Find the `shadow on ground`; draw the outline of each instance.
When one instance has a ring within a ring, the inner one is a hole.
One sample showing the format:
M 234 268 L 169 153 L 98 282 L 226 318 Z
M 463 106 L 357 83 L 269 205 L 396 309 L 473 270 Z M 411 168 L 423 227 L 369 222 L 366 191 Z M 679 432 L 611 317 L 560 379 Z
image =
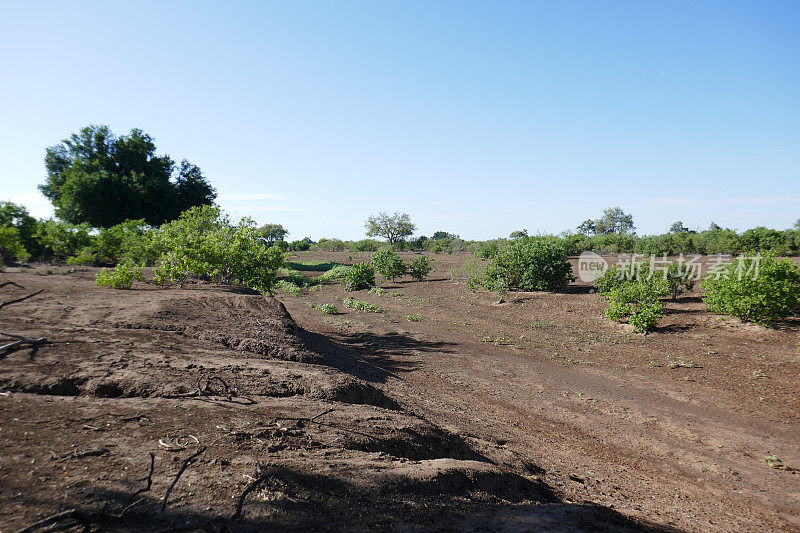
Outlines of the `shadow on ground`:
M 422 353 L 452 353 L 453 343 L 437 341 L 422 341 L 407 335 L 393 332 L 382 334 L 361 332 L 352 334 L 337 334 L 334 339 L 307 330 L 303 330 L 297 335 L 305 342 L 309 349 L 325 357 L 327 364 L 369 382 L 385 382 L 389 376 L 398 377 L 400 373 L 413 371 L 419 367 L 413 360 L 403 360 L 398 357 L 410 357 Z

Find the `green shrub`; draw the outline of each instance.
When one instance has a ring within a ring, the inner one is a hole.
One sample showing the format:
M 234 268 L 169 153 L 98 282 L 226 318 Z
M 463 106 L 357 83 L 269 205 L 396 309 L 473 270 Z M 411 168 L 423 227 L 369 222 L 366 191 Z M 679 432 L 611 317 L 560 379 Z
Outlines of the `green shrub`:
M 316 245 L 311 246 L 312 249 L 320 251 L 342 251 L 348 248 L 345 242 L 339 239 L 333 239 L 321 238 Z
M 670 262 L 664 273 L 667 289 L 673 301 L 676 300 L 678 295 L 684 292 L 692 290 L 695 284 L 694 273 L 689 269 L 679 263 Z
M 95 238 L 94 247 L 97 257 L 97 261 L 101 263 L 116 263 L 125 261 L 142 266 L 153 265 L 158 258 L 158 251 L 152 244 L 152 230 L 143 220 L 129 220 L 108 228 L 101 229 Z
M 659 319 L 663 314 L 663 305 L 659 298 L 659 290 L 658 285 L 640 280 L 627 282 L 611 290 L 604 295 L 609 304 L 609 308 L 605 311 L 605 316 L 610 319 L 620 321 L 626 318 L 636 332 L 646 333 L 654 327 Z
M 338 313 L 336 306 L 330 303 L 326 303 L 324 304 L 311 304 L 312 307 L 318 310 L 325 315 L 333 315 Z
M 35 237 L 36 229 L 40 223 L 33 217 L 29 213 L 26 208 L 20 205 L 9 202 L 0 201 L 0 228 L 8 226 L 16 228 L 22 245 L 26 252 L 34 257 L 39 257 L 43 251 L 40 242 Z M 20 257 L 18 260 L 25 260 Z
M 365 239 L 353 242 L 348 249 L 352 252 L 374 252 L 378 250 L 383 243 L 374 239 Z
M 651 266 L 649 262 L 643 261 L 638 261 L 624 265 L 612 265 L 599 277 L 595 281 L 595 288 L 600 294 L 605 295 L 630 283 L 642 282 L 650 284 L 660 296 L 666 296 L 670 291 L 670 287 L 667 281 L 666 270 L 651 270 Z M 677 276 L 677 272 L 673 274 Z
M 305 251 L 310 249 L 312 242 L 307 237 L 306 239 L 293 241 L 289 243 L 288 248 L 293 251 Z
M 490 259 L 494 257 L 499 251 L 499 246 L 497 242 L 488 242 L 479 244 L 474 254 L 476 258 Z
M 385 280 L 389 280 L 394 281 L 394 279 L 405 274 L 406 268 L 402 260 L 396 252 L 390 248 L 384 248 L 372 254 L 371 262 L 374 268 L 381 276 Z
M 275 246 L 267 248 L 259 238 L 255 222 L 247 218 L 242 219 L 236 226 L 232 225 L 216 206 L 197 206 L 186 211 L 176 220 L 163 225 L 153 235 L 154 246 L 161 252 L 156 267 L 157 279 L 182 282 L 190 275 L 220 283 L 239 283 L 256 290 L 272 293 L 277 280 L 276 271 L 284 262 L 283 252 Z
M 24 246 L 18 228 L 11 226 L 0 226 L 0 260 L 7 261 L 26 261 L 29 255 Z
M 407 270 L 412 278 L 418 281 L 423 281 L 433 269 L 434 259 L 427 256 L 417 256 L 410 261 Z
M 311 279 L 316 284 L 320 284 L 339 279 L 342 279 L 351 271 L 352 267 L 345 265 L 337 265 L 327 271 L 323 274 Z M 373 286 L 374 284 L 374 271 L 373 273 Z
M 40 243 L 43 250 L 42 254 L 43 258 L 62 261 L 74 255 L 84 248 L 92 248 L 94 244 L 94 239 L 90 233 L 90 226 L 86 224 L 70 224 L 51 219 L 38 224 L 34 236 Z
M 73 256 L 67 258 L 65 262 L 69 265 L 94 265 L 97 261 L 97 254 L 91 251 L 91 249 L 87 247 L 80 250 Z
M 277 281 L 276 286 L 285 292 L 293 295 L 298 296 L 302 295 L 302 291 L 300 287 L 291 281 L 283 280 L 284 279 Z
M 119 289 L 130 289 L 134 280 L 139 281 L 144 281 L 140 267 L 135 266 L 128 264 L 122 263 L 117 265 L 113 272 L 109 271 L 104 268 L 96 275 L 96 284 L 99 286 L 113 287 Z
M 516 289 L 528 291 L 561 289 L 574 280 L 564 247 L 553 239 L 545 238 L 528 238 L 515 241 L 503 249 L 492 259 L 484 273 L 483 287 L 496 292 Z
M 735 316 L 746 321 L 767 324 L 786 317 L 800 306 L 800 269 L 788 259 L 778 260 L 772 254 L 759 257 L 740 257 L 735 261 L 714 272 L 708 273 L 701 283 L 705 291 L 703 299 L 708 305 L 709 311 Z
M 367 312 L 379 313 L 383 313 L 385 311 L 383 309 L 370 303 L 363 301 L 351 298 L 346 298 L 342 301 L 344 306 L 350 308 Z
M 375 272 L 372 266 L 368 263 L 357 263 L 348 269 L 343 276 L 343 284 L 346 291 L 355 291 L 368 288 L 375 286 Z
M 464 263 L 461 267 L 456 270 L 452 269 L 450 271 L 451 277 L 453 281 L 458 278 L 463 279 L 465 282 L 467 287 L 470 291 L 475 292 L 482 287 L 485 278 L 486 264 L 475 259 L 470 259 Z

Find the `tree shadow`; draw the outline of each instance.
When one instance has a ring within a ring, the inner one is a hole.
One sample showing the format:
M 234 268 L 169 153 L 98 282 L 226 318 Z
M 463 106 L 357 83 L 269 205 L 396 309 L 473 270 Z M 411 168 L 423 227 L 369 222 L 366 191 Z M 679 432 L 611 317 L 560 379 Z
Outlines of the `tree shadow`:
M 631 519 L 609 508 L 595 504 L 565 502 L 544 482 L 514 475 L 470 475 L 465 471 L 449 471 L 427 478 L 397 476 L 384 478 L 375 488 L 352 482 L 342 477 L 303 471 L 300 467 L 273 464 L 259 468 L 258 477 L 245 487 L 240 487 L 222 508 L 221 499 L 174 501 L 161 512 L 161 496 L 152 492 L 137 494 L 92 483 L 82 484 L 82 494 L 69 495 L 61 501 L 24 496 L 23 507 L 42 511 L 39 515 L 25 521 L 25 532 L 72 530 L 82 526 L 84 531 L 154 531 L 219 533 L 277 531 L 358 531 L 381 530 L 419 531 L 424 530 L 447 531 L 557 531 L 680 532 L 677 528 Z M 22 491 L 9 483 L 2 483 L 3 494 Z M 199 492 L 203 494 L 215 495 L 214 489 Z
M 689 331 L 693 329 L 698 325 L 695 324 L 671 324 L 663 326 L 657 326 L 653 328 L 653 332 L 662 333 L 679 333 Z
M 594 285 L 584 285 L 570 284 L 563 288 L 551 292 L 562 294 L 587 294 L 591 293 L 594 289 Z
M 667 301 L 674 303 L 687 304 L 691 303 L 696 304 L 703 303 L 701 296 L 679 296 L 674 300 L 670 299 Z
M 324 357 L 327 363 L 333 367 L 366 381 L 376 383 L 383 383 L 390 377 L 400 378 L 399 374 L 417 369 L 419 365 L 415 361 L 398 359 L 400 357 L 411 357 L 419 353 L 452 353 L 455 343 L 436 341 L 421 341 L 407 335 L 393 332 L 382 334 L 363 332 L 348 334 L 341 333 L 327 336 L 302 329 L 298 334 L 310 350 Z

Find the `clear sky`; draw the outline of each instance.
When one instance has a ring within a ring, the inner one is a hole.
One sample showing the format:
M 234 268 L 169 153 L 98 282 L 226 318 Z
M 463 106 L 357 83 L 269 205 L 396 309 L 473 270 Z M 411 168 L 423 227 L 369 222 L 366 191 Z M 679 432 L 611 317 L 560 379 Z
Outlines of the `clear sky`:
M 514 229 L 556 234 L 617 205 L 633 215 L 639 234 L 664 232 L 676 220 L 704 229 L 711 221 L 737 229 L 763 225 L 783 230 L 800 218 L 800 1 L 734 1 L 396 1 L 146 2 L 5 2 L 0 5 L 0 198 L 22 203 L 37 217 L 53 213 L 35 186 L 44 181 L 43 150 L 88 124 L 107 124 L 120 135 L 137 126 L 154 137 L 160 152 L 198 164 L 219 192 L 218 203 L 235 218 L 248 214 L 260 222 L 281 222 L 290 232 L 289 239 L 332 237 L 363 239 L 365 218 L 380 211 L 408 213 L 422 235 L 442 229 L 474 240 L 508 235 Z

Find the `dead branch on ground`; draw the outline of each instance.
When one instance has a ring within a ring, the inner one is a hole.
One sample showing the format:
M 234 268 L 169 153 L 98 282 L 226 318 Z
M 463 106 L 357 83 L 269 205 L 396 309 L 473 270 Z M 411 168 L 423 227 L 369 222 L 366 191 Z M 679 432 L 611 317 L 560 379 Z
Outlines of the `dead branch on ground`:
M 231 518 L 231 521 L 236 521 L 240 519 L 242 515 L 242 508 L 247 495 L 257 488 L 262 483 L 273 474 L 272 470 L 267 472 L 263 473 L 256 479 L 251 482 L 244 490 L 240 496 L 236 506 L 235 512 Z
M 196 452 L 185 460 L 184 461 L 180 469 L 172 482 L 166 491 L 158 512 L 163 513 L 166 508 L 169 496 L 173 489 L 184 472 L 195 460 L 195 459 L 207 449 L 204 447 L 200 447 L 197 452 Z
M 37 350 L 39 346 L 47 342 L 47 337 L 31 338 L 22 335 L 0 331 L 0 336 L 16 340 L 0 346 L 0 358 L 16 350 L 28 347 L 33 347 L 32 355 Z M 1 302 L 0 303 L 0 309 L 18 303 L 22 302 L 35 296 L 43 292 L 44 288 L 24 296 Z M 23 287 L 11 281 L 0 283 L 0 288 L 11 285 L 21 288 Z

